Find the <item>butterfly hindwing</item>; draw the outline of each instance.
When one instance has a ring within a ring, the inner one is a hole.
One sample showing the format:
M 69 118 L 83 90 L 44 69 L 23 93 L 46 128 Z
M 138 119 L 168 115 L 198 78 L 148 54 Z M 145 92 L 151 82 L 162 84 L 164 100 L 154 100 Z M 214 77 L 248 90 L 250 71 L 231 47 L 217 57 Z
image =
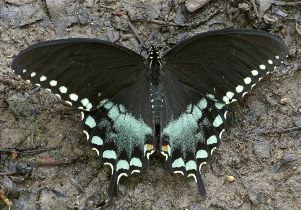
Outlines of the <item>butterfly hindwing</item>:
M 103 160 L 105 164 L 110 166 L 112 170 L 112 178 L 109 193 L 111 196 L 115 195 L 119 180 L 123 176 L 128 176 L 134 173 L 139 173 L 144 170 L 148 163 L 149 155 L 153 153 L 155 148 L 155 145 L 153 141 L 153 131 L 151 121 L 151 116 L 149 98 L 149 91 L 147 78 L 142 71 L 141 73 L 137 75 L 137 80 L 136 82 L 120 91 L 114 98 L 101 101 L 98 109 L 93 111 L 83 113 L 83 120 L 84 132 L 87 136 L 87 140 L 91 143 L 92 147 Z
M 167 162 L 172 172 L 194 177 L 198 185 L 199 192 L 203 195 L 206 193 L 201 177 L 201 167 L 209 161 L 213 152 L 220 142 L 222 135 L 225 129 L 227 110 L 227 104 L 237 101 L 248 93 L 265 75 L 270 73 L 276 66 L 280 64 L 287 54 L 287 49 L 284 43 L 279 39 L 274 36 L 264 32 L 251 30 L 241 30 L 229 29 L 204 33 L 193 37 L 177 45 L 169 51 L 163 57 L 163 85 L 164 89 L 163 93 L 164 105 L 161 136 L 161 152 L 166 156 Z
M 176 81 L 166 79 L 164 83 L 166 87 L 164 93 L 164 107 L 169 107 L 170 111 L 166 110 L 162 118 L 166 120 L 166 116 L 173 116 L 167 121 L 162 121 L 166 123 L 161 133 L 161 152 L 166 158 L 170 171 L 174 173 L 179 173 L 186 176 L 194 178 L 198 185 L 199 192 L 204 196 L 206 193 L 203 182 L 201 178 L 201 171 L 202 165 L 206 164 L 211 158 L 213 152 L 219 144 L 222 134 L 225 130 L 226 116 L 225 104 L 217 101 L 209 94 L 204 96 L 197 92 L 182 86 Z M 168 90 L 171 90 L 177 86 L 177 93 L 173 94 Z M 180 111 L 183 106 L 186 108 L 179 115 L 175 114 Z M 173 102 L 177 98 L 178 103 Z M 187 104 L 187 100 L 192 103 Z
M 107 101 L 97 110 L 87 112 L 83 112 L 83 118 L 82 120 L 84 132 L 94 151 L 96 151 L 98 156 L 103 160 L 105 165 L 111 166 L 112 176 L 109 192 L 111 196 L 116 195 L 116 192 L 119 181 L 122 176 L 129 176 L 134 173 L 139 173 L 144 170 L 148 163 L 148 156 L 152 151 L 154 147 L 153 146 L 152 129 L 142 119 L 138 119 L 131 113 L 129 113 L 123 105 L 117 104 Z

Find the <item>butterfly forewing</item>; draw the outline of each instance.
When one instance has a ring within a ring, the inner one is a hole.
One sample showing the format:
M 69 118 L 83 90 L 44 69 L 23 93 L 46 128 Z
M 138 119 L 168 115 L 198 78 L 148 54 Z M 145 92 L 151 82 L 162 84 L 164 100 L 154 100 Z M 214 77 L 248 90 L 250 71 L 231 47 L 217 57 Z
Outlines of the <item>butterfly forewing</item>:
M 276 66 L 280 64 L 287 54 L 287 49 L 284 43 L 279 39 L 274 36 L 264 32 L 249 30 L 234 30 L 228 30 L 214 31 L 197 35 L 177 45 L 168 52 L 163 58 L 163 70 L 164 74 L 163 78 L 164 96 L 163 95 L 165 109 L 163 113 L 162 126 L 162 134 L 161 151 L 165 156 L 172 172 L 194 177 L 198 185 L 201 194 L 205 194 L 205 190 L 200 176 L 201 168 L 211 157 L 214 150 L 218 145 L 225 127 L 227 111 L 227 104 L 238 100 L 247 94 L 265 75 L 270 73 Z
M 144 69 L 144 59 L 138 54 L 130 50 L 112 43 L 94 39 L 65 39 L 45 42 L 34 45 L 20 52 L 18 56 L 14 59 L 12 66 L 13 71 L 24 79 L 48 89 L 56 94 L 69 104 L 73 104 L 86 110 L 92 110 L 97 108 L 99 102 L 104 99 L 113 97 L 126 87 L 129 86 L 136 81 L 137 73 Z
M 236 30 L 224 30 L 205 33 L 195 36 L 172 48 L 164 57 L 166 64 L 165 71 L 169 71 L 172 77 L 182 83 L 204 94 L 213 94 L 218 100 L 227 104 L 240 98 L 250 91 L 259 80 L 265 75 L 271 72 L 275 66 L 280 64 L 287 54 L 287 49 L 285 45 L 281 40 L 274 36 L 265 32 L 249 30 Z

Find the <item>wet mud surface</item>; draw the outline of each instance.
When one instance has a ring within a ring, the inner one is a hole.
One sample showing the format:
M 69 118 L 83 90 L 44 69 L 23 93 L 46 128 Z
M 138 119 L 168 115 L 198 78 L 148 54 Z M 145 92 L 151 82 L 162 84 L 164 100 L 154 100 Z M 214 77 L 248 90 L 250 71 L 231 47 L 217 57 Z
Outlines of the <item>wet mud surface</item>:
M 155 0 L 135 1 L 89 0 L 82 1 L 70 0 L 1 0 L 0 5 L 0 209 L 39 209 L 189 209 L 193 210 L 204 209 L 216 210 L 229 209 L 301 209 L 301 55 L 301 3 L 296 1 L 203 1 L 161 1 Z M 54 95 L 42 89 L 38 90 L 11 73 L 10 64 L 13 58 L 21 49 L 38 42 L 53 39 L 73 37 L 84 37 L 97 38 L 114 42 L 146 55 L 146 45 L 153 41 L 163 52 L 186 38 L 201 32 L 229 27 L 261 29 L 282 37 L 289 48 L 289 58 L 283 65 L 254 88 L 247 98 L 231 106 L 231 123 L 213 160 L 204 170 L 204 178 L 208 195 L 206 199 L 199 196 L 193 179 L 169 174 L 162 157 L 153 156 L 150 167 L 146 173 L 136 175 L 121 180 L 117 197 L 109 199 L 107 193 L 110 177 L 110 169 L 103 166 L 97 156 L 87 144 L 85 136 L 81 131 L 79 111 L 62 104 Z M 233 182 L 226 181 L 229 175 L 235 178 Z

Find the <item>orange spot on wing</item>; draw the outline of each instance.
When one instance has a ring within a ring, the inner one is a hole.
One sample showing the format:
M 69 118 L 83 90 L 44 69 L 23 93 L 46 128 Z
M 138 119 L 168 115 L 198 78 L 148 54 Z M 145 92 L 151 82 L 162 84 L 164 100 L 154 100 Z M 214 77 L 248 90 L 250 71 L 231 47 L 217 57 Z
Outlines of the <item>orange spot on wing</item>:
M 149 151 L 153 150 L 154 146 L 151 144 L 146 144 L 147 148 L 147 151 Z
M 169 145 L 162 145 L 162 151 L 167 152 L 168 152 L 169 148 Z

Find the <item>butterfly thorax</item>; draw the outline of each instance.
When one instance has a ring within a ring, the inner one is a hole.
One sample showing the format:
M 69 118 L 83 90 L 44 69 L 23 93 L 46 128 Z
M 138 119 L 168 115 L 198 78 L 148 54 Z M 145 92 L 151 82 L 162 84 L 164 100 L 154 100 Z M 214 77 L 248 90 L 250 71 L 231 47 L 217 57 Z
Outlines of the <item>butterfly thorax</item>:
M 162 70 L 161 65 L 161 59 L 157 50 L 156 47 L 153 46 L 150 48 L 148 60 L 150 62 L 148 63 L 150 72 L 150 101 L 152 109 L 152 112 L 153 122 L 155 125 L 159 125 L 161 121 L 161 112 L 163 104 L 163 95 L 161 81 L 161 74 Z

